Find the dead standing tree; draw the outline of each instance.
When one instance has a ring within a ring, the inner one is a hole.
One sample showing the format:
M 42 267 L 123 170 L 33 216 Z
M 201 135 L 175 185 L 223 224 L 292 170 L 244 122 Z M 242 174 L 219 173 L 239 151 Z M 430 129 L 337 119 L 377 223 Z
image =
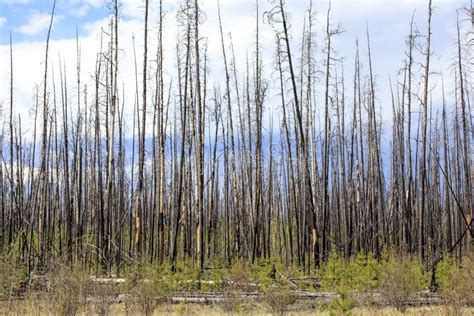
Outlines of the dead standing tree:
M 25 140 L 24 122 L 15 119 L 13 91 L 13 44 L 10 45 L 10 114 L 8 118 L 6 156 L 0 168 L 2 243 L 5 250 L 15 247 L 32 272 L 37 262 L 44 265 L 59 257 L 110 273 L 115 266 L 118 272 L 127 264 L 139 259 L 169 261 L 175 270 L 178 260 L 195 260 L 202 272 L 214 258 L 224 257 L 229 266 L 234 260 L 253 261 L 277 257 L 288 265 L 296 263 L 308 272 L 334 251 L 348 258 L 359 253 L 379 255 L 386 246 L 421 255 L 426 262 L 442 250 L 458 248 L 460 254 L 464 251 L 470 223 L 467 213 L 472 203 L 470 186 L 469 85 L 471 75 L 460 25 L 456 49 L 455 107 L 453 113 L 444 105 L 440 123 L 430 109 L 430 41 L 431 10 L 430 6 L 422 79 L 418 78 L 413 50 L 417 34 L 412 21 L 407 42 L 407 56 L 392 93 L 393 129 L 390 162 L 383 166 L 383 128 L 368 37 L 368 72 L 364 75 L 357 48 L 354 64 L 352 109 L 347 111 L 344 66 L 335 56 L 333 38 L 339 31 L 331 26 L 329 10 L 326 23 L 323 63 L 321 70 L 313 59 L 317 40 L 313 34 L 312 2 L 302 32 L 301 55 L 296 58 L 289 20 L 283 0 L 278 0 L 268 15 L 276 31 L 275 67 L 281 107 L 280 138 L 274 136 L 272 123 L 266 126 L 265 114 L 272 114 L 273 100 L 268 94 L 272 83 L 265 77 L 260 16 L 257 16 L 254 55 L 247 59 L 246 71 L 239 74 L 231 38 L 225 39 L 220 7 L 218 3 L 220 42 L 226 89 L 221 93 L 218 85 L 209 88 L 207 46 L 200 33 L 203 13 L 196 0 L 186 2 L 178 18 L 181 23 L 176 52 L 178 79 L 170 83 L 167 101 L 165 88 L 163 4 L 160 0 L 156 70 L 147 55 L 149 4 L 145 2 L 144 56 L 140 89 L 137 70 L 132 139 L 131 168 L 128 172 L 125 87 L 120 91 L 118 24 L 118 0 L 113 2 L 110 31 L 101 33 L 107 43 L 97 56 L 93 97 L 89 106 L 86 86 L 82 90 L 79 41 L 76 37 L 77 105 L 68 85 L 65 59 L 59 62 L 59 85 L 48 60 L 49 42 L 54 11 L 51 17 L 47 41 L 43 90 L 37 93 L 34 107 L 33 140 Z M 422 83 L 420 123 L 412 122 L 414 82 Z M 147 130 L 153 128 L 152 166 L 146 167 Z M 36 122 L 40 119 L 39 167 L 36 171 Z M 385 172 L 392 174 L 390 184 L 384 183 Z M 419 133 L 414 151 L 413 128 Z M 146 118 L 152 103 L 153 119 Z M 135 159 L 135 140 L 138 144 L 138 160 Z M 316 81 L 318 69 L 322 74 L 322 81 Z M 155 74 L 153 90 L 149 74 Z M 443 222 L 443 207 L 448 214 Z M 320 96 L 321 107 L 316 108 Z

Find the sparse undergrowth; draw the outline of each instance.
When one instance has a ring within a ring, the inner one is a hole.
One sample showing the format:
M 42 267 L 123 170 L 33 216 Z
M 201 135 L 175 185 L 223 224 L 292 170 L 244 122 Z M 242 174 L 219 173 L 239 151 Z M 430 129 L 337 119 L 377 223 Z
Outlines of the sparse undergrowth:
M 333 254 L 321 268 L 312 270 L 309 276 L 294 268 L 284 266 L 271 260 L 260 261 L 253 265 L 237 262 L 229 267 L 217 261 L 214 268 L 208 269 L 203 273 L 191 262 L 183 262 L 176 266 L 176 272 L 172 272 L 170 265 L 151 265 L 144 263 L 128 267 L 121 276 L 126 282 L 104 282 L 92 281 L 90 272 L 78 266 L 69 267 L 62 262 L 56 262 L 50 265 L 43 275 L 36 280 L 24 294 L 20 304 L 9 304 L 15 290 L 19 289 L 25 277 L 24 270 L 12 265 L 6 256 L 0 259 L 1 277 L 2 312 L 26 310 L 35 307 L 38 311 L 67 315 L 82 313 L 104 315 L 111 313 L 112 307 L 122 303 L 125 311 L 150 315 L 159 310 L 168 310 L 173 297 L 201 295 L 208 293 L 221 293 L 222 297 L 214 307 L 224 313 L 245 313 L 257 308 L 275 314 L 284 314 L 306 308 L 319 310 L 338 315 L 348 315 L 360 307 L 383 304 L 389 305 L 401 311 L 418 302 L 420 291 L 427 289 L 429 274 L 424 272 L 419 260 L 415 258 L 384 255 L 378 259 L 368 256 L 359 256 L 347 261 Z M 457 314 L 474 303 L 472 258 L 466 257 L 459 263 L 447 256 L 438 266 L 436 275 L 440 286 L 439 292 L 447 311 L 452 311 Z M 304 301 L 298 298 L 298 293 L 318 293 L 330 293 L 331 300 Z M 310 287 L 298 281 L 309 277 L 319 280 L 319 287 Z M 182 302 L 174 312 L 188 313 L 186 302 Z M 113 278 L 105 280 L 119 280 Z
M 396 260 L 391 259 L 388 263 L 386 273 L 381 285 L 381 291 L 388 304 L 393 306 L 403 312 L 407 306 L 416 303 L 419 292 L 427 286 L 427 279 L 419 262 L 415 258 L 409 257 L 403 257 Z

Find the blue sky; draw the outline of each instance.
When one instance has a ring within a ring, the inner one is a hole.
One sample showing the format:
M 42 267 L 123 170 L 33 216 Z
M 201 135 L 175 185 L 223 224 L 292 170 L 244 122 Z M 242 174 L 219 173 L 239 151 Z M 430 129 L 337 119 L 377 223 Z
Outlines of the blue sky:
M 0 44 L 4 44 L 9 42 L 9 36 L 8 31 L 12 31 L 13 41 L 17 42 L 43 39 L 48 26 L 52 7 L 52 1 L 42 0 L 0 0 L 0 14 L 3 18 L 1 33 Z M 54 38 L 59 39 L 70 38 L 76 36 L 76 26 L 80 37 L 87 34 L 82 25 L 104 18 L 107 14 L 102 1 L 58 0 L 56 8 L 56 17 L 54 27 Z
M 339 24 L 344 33 L 334 39 L 335 56 L 344 58 L 344 74 L 350 87 L 355 51 L 355 42 L 358 38 L 365 75 L 368 71 L 367 60 L 366 25 L 370 31 L 374 70 L 377 80 L 377 104 L 384 121 L 390 122 L 391 112 L 389 78 L 394 82 L 403 63 L 405 47 L 405 38 L 408 32 L 410 19 L 415 10 L 415 24 L 423 36 L 426 32 L 427 0 L 332 0 L 331 21 L 333 25 Z M 31 116 L 34 86 L 41 83 L 45 40 L 53 0 L 0 0 L 0 83 L 0 105 L 9 99 L 9 85 L 4 83 L 9 81 L 9 37 L 11 31 L 13 38 L 15 85 L 15 110 L 25 123 Z M 109 9 L 105 0 L 57 0 L 55 21 L 51 37 L 51 72 L 57 71 L 60 59 L 66 66 L 70 80 L 68 85 L 74 92 L 76 58 L 75 37 L 78 30 L 81 52 L 82 83 L 91 85 L 96 55 L 99 49 L 100 28 L 107 28 Z M 137 55 L 141 57 L 143 26 L 143 0 L 123 0 L 120 11 L 119 44 L 121 49 L 119 59 L 120 81 L 125 89 L 126 117 L 131 118 L 134 95 L 133 37 L 135 41 Z M 434 5 L 432 46 L 433 50 L 432 67 L 433 72 L 443 73 L 448 84 L 452 72 L 451 64 L 456 52 L 454 48 L 455 38 L 456 9 L 468 5 L 468 0 L 432 0 Z M 245 69 L 245 58 L 247 54 L 251 55 L 254 48 L 255 18 L 255 0 L 221 0 L 224 32 L 232 35 L 240 77 Z M 200 0 L 202 7 L 207 16 L 201 27 L 201 34 L 208 45 L 210 76 L 210 88 L 219 85 L 223 75 L 223 69 L 215 0 Z M 164 0 L 164 8 L 166 12 L 164 42 L 167 83 L 176 78 L 175 49 L 178 28 L 176 18 L 177 1 Z M 292 36 L 293 53 L 299 54 L 303 17 L 309 5 L 309 0 L 287 0 L 286 5 L 292 26 Z M 261 34 L 263 64 L 266 75 L 271 81 L 273 69 L 273 57 L 275 49 L 274 30 L 262 20 Z M 329 2 L 313 0 L 314 9 L 317 13 L 315 29 L 318 43 L 314 57 L 322 70 L 325 16 Z M 274 127 L 278 124 L 279 110 L 273 104 L 278 103 L 277 90 L 270 87 L 265 112 L 268 121 L 273 115 Z M 150 27 L 150 48 L 155 46 L 157 20 L 157 0 L 151 0 Z M 439 77 L 434 76 L 431 84 L 434 103 L 440 101 Z M 260 0 L 260 13 L 271 10 L 271 3 L 266 0 Z M 424 62 L 423 56 L 417 51 L 416 63 Z M 454 93 L 447 88 L 448 98 Z M 351 99 L 349 87 L 347 98 Z M 29 127 L 24 123 L 26 132 Z

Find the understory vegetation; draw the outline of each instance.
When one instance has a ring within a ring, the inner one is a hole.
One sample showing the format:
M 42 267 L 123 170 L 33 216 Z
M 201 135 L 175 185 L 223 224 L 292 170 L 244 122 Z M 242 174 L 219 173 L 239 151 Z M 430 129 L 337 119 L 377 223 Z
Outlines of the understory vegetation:
M 223 313 L 247 313 L 256 309 L 273 314 L 283 314 L 291 312 L 326 312 L 337 315 L 348 314 L 361 308 L 382 309 L 386 306 L 392 306 L 402 312 L 411 307 L 432 306 L 442 306 L 444 312 L 460 314 L 474 309 L 474 263 L 471 257 L 465 257 L 460 263 L 448 256 L 439 263 L 436 273 L 439 282 L 436 293 L 429 296 L 431 273 L 425 273 L 418 258 L 384 254 L 381 259 L 360 255 L 347 261 L 333 253 L 325 265 L 306 273 L 296 267 L 286 267 L 277 260 L 260 260 L 253 265 L 243 265 L 240 261 L 226 267 L 224 262 L 212 262 L 214 268 L 201 272 L 197 264 L 191 261 L 180 262 L 173 271 L 170 265 L 139 263 L 125 269 L 122 277 L 99 278 L 80 266 L 69 267 L 63 262 L 58 262 L 42 275 L 26 278 L 24 270 L 6 257 L 1 260 L 0 280 L 2 285 L 1 292 L 0 312 L 28 313 L 33 310 L 64 315 L 91 313 L 102 315 L 120 312 L 150 314 L 169 311 L 186 313 L 188 306 L 195 304 L 210 304 Z M 213 296 L 220 298 L 212 301 Z

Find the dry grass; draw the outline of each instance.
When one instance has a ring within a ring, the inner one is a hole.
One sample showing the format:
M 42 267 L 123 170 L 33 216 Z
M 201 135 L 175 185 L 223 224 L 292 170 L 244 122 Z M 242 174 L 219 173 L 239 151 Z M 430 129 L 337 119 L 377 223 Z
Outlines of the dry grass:
M 242 311 L 226 312 L 219 306 L 196 304 L 177 304 L 175 305 L 162 305 L 155 309 L 151 315 L 155 316 L 160 315 L 169 315 L 173 316 L 188 315 L 203 315 L 207 316 L 228 315 L 259 315 L 263 316 L 275 314 L 261 306 L 257 306 L 253 309 L 249 311 Z M 386 316 L 411 315 L 415 316 L 424 315 L 428 316 L 446 315 L 446 309 L 442 306 L 432 306 L 428 307 L 407 307 L 403 313 L 394 307 L 377 308 L 361 307 L 354 308 L 350 313 L 354 316 Z M 31 301 L 27 302 L 23 301 L 20 303 L 16 301 L 17 308 L 8 315 L 57 315 L 57 313 L 52 313 L 40 308 L 44 303 L 41 304 L 37 301 Z M 109 315 L 116 315 L 120 316 L 133 315 L 142 315 L 142 311 L 136 310 L 128 311 L 124 303 L 112 304 L 109 308 Z M 332 315 L 332 311 L 326 310 L 305 309 L 298 311 L 290 311 L 285 314 L 289 316 L 306 315 Z M 457 315 L 474 315 L 474 308 L 462 308 Z M 77 312 L 77 315 L 86 316 L 99 314 L 86 309 Z M 0 315 L 6 315 L 5 306 L 0 305 Z
M 46 274 L 46 289 L 39 293 L 45 303 L 45 307 L 49 312 L 61 315 L 75 315 L 85 307 L 87 302 L 87 288 L 90 284 L 90 280 L 87 273 L 78 266 L 71 268 L 60 262 L 56 262 L 50 266 Z
M 247 312 L 249 308 L 249 302 L 247 302 L 242 298 L 241 293 L 254 291 L 256 289 L 251 285 L 253 282 L 251 272 L 247 266 L 240 264 L 236 264 L 233 268 L 233 270 L 229 276 L 227 277 L 227 281 L 223 287 L 224 299 L 219 305 L 223 312 L 232 313 Z
M 18 281 L 19 277 L 18 276 L 19 270 L 16 265 L 11 255 L 7 254 L 0 256 L 0 298 L 6 306 L 8 311 L 13 308 L 12 304 L 12 300 L 20 288 L 20 284 Z
M 142 314 L 147 315 L 153 315 L 154 312 L 158 307 L 166 302 L 166 296 L 163 290 L 163 285 L 152 269 L 144 267 L 136 271 L 136 273 L 132 275 L 126 286 L 127 286 L 126 292 L 131 295 L 133 299 L 127 302 L 126 307 L 126 311 L 138 311 Z
M 288 312 L 291 306 L 296 303 L 297 297 L 291 292 L 289 288 L 275 287 L 270 287 L 264 296 L 263 300 L 267 307 L 267 309 L 276 315 L 282 315 Z

